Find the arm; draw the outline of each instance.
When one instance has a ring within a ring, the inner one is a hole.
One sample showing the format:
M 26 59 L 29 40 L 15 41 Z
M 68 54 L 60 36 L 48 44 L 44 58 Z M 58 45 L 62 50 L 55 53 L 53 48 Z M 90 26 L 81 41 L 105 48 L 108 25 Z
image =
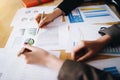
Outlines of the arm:
M 71 61 L 70 60 L 66 60 L 63 64 L 59 72 L 58 80 L 116 80 L 112 75 L 108 73 L 101 70 L 95 68 L 91 66 L 84 63 Z
M 53 69 L 57 71 L 59 71 L 59 70 L 63 63 L 64 62 L 56 57 L 57 56 L 52 55 L 47 51 L 43 49 L 29 45 L 30 44 L 24 44 L 23 48 L 18 52 L 22 54 L 20 55 L 23 55 L 25 57 L 27 65 L 28 64 L 34 64 L 35 65 L 47 67 Z
M 54 11 L 48 14 L 45 14 L 43 19 L 41 20 L 40 21 L 41 14 L 39 14 L 36 16 L 36 20 L 38 24 L 39 27 L 41 28 L 46 27 L 44 26 L 48 24 L 58 17 L 63 14 L 67 15 L 69 13 L 74 9 L 79 6 L 83 3 L 83 0 L 63 0 L 63 2 L 62 2 L 58 5 L 56 9 L 54 9 Z
M 65 15 L 69 14 L 72 10 L 79 6 L 83 3 L 83 0 L 63 0 L 63 2 L 58 5 L 58 8 L 62 10 L 65 14 Z
M 107 45 L 108 45 L 111 39 L 112 38 L 108 35 L 105 35 L 96 40 L 90 41 L 84 40 L 79 42 L 79 44 L 74 47 L 71 52 L 71 57 L 72 55 L 73 60 L 78 61 L 84 61 L 89 59 L 94 56 L 95 56 Z

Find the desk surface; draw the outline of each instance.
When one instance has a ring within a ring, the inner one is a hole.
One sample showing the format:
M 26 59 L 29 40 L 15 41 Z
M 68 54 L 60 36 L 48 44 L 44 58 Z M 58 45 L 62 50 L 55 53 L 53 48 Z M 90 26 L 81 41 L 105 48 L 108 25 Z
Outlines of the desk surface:
M 1 4 L 0 2 L 0 48 L 6 47 L 5 46 L 5 45 L 7 41 L 12 30 L 12 27 L 10 27 L 11 22 L 17 10 L 23 7 L 24 7 L 21 1 L 22 0 L 10 0 L 12 1 L 6 0 L 0 0 Z M 47 5 L 48 6 L 55 5 L 59 4 L 62 0 L 55 0 L 52 2 L 40 5 L 41 6 L 46 6 Z M 63 54 L 66 52 L 62 51 L 61 58 L 63 59 L 67 59 L 65 58 L 70 59 L 71 59 L 70 54 L 69 53 Z M 118 15 L 118 14 L 114 9 L 114 7 L 112 7 L 113 11 Z M 108 55 L 107 58 L 110 58 Z M 100 55 L 99 57 L 101 57 Z M 102 58 L 104 58 L 103 56 Z

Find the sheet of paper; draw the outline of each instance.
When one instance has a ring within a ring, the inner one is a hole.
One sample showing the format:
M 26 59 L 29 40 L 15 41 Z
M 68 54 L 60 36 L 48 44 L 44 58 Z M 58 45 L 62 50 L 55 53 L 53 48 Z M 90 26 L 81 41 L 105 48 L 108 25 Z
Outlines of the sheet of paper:
M 4 48 L 0 48 L 0 79 L 3 74 L 5 69 L 5 65 L 6 65 L 4 61 L 5 61 L 5 53 Z
M 59 47 L 59 27 L 53 26 L 49 26 L 51 27 L 48 27 L 44 29 L 40 29 L 39 32 L 37 39 L 36 40 L 35 39 L 36 43 L 35 45 L 42 48 L 47 49 L 52 48 L 50 49 L 54 49 L 56 46 L 56 48 Z
M 90 24 L 99 23 L 103 23 L 112 22 L 116 22 L 120 21 L 120 20 L 110 8 L 106 5 L 95 5 L 91 6 L 86 6 L 78 7 L 75 9 L 67 16 L 66 16 L 65 20 L 66 18 L 66 22 L 71 23 L 92 23 Z
M 11 24 L 12 27 L 38 27 L 38 25 L 36 21 L 35 20 L 36 16 L 41 13 L 42 15 L 43 11 L 46 13 L 46 14 L 52 12 L 54 10 L 55 6 L 45 6 L 43 7 L 38 7 L 26 8 L 22 8 L 17 11 L 15 15 Z M 62 21 L 62 19 L 63 18 L 59 17 L 57 18 L 51 22 L 48 26 L 52 26 L 50 25 L 54 26 L 52 25 L 56 26 L 54 25 L 60 25 Z
M 15 51 L 19 51 L 23 45 L 25 41 L 29 38 L 30 38 L 34 39 L 34 43 L 35 42 L 33 46 L 36 46 L 42 48 L 46 50 L 59 50 L 67 48 L 63 46 L 67 46 L 65 43 L 68 41 L 66 40 L 68 36 L 67 28 L 65 27 L 68 25 L 64 25 L 62 26 L 49 26 L 43 29 L 40 29 L 38 34 L 37 32 L 38 28 L 33 27 L 25 28 L 21 28 L 15 27 L 12 32 L 10 36 L 8 42 L 7 40 L 6 48 L 9 48 L 7 49 L 11 48 L 17 50 Z
M 119 61 L 120 63 L 120 58 L 113 58 L 109 59 L 99 60 L 89 62 L 87 63 L 97 68 L 105 71 L 108 72 L 112 73 L 114 76 L 119 76 L 120 78 L 120 66 Z
M 46 67 L 34 65 L 26 64 L 26 62 L 24 58 L 22 57 L 18 57 L 15 50 L 9 49 L 11 50 L 7 50 L 7 55 L 9 55 L 9 57 L 7 58 L 5 58 L 8 63 L 9 61 L 9 65 L 6 66 L 4 72 L 4 74 L 1 73 L 1 77 L 0 80 L 50 80 L 48 79 L 53 80 L 57 80 L 57 78 L 58 72 L 55 71 Z M 59 59 L 60 52 L 58 51 L 49 51 L 50 53 L 58 57 Z M 5 64 L 7 64 L 6 62 Z M 2 67 L 1 69 L 3 69 Z
M 7 55 L 6 51 L 8 51 L 4 48 L 0 48 L 0 79 L 1 80 L 1 77 L 4 75 L 5 71 L 9 65 L 10 64 L 9 61 L 9 57 L 10 59 L 9 55 Z
M 38 31 L 41 33 L 39 33 L 37 38 L 36 41 L 37 43 L 34 45 L 40 47 L 44 49 L 51 50 L 58 50 L 65 49 L 65 47 L 63 47 L 67 44 L 65 44 L 67 41 L 68 36 L 67 25 L 64 25 L 60 26 L 50 26 L 43 30 L 44 31 Z
M 8 63 L 7 64 L 7 59 L 9 56 L 8 54 L 7 56 L 6 49 L 4 48 L 0 48 L 0 72 L 3 72 L 5 70 Z

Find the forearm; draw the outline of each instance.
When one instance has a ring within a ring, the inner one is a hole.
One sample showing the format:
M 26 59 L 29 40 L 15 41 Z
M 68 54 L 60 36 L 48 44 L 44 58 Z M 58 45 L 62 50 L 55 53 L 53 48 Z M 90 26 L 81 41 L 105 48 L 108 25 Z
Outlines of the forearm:
M 115 80 L 117 79 L 113 79 L 115 78 L 110 74 L 95 68 L 91 66 L 84 63 L 71 61 L 72 60 L 66 60 L 62 66 L 59 73 L 58 80 Z
M 51 12 L 52 20 L 53 20 L 63 14 L 66 15 L 72 11 L 74 9 L 79 6 L 83 3 L 83 0 L 62 0 L 64 1 L 60 3 L 57 7 L 57 9 L 56 7 L 52 13 Z M 68 3 L 69 3 L 69 4 L 68 5 Z
M 58 17 L 63 14 L 63 11 L 60 9 L 59 8 L 55 8 L 53 12 L 51 14 L 53 15 L 54 19 Z
M 62 0 L 64 1 L 60 3 L 57 7 L 58 8 L 60 8 L 65 14 L 65 15 L 69 14 L 72 10 L 79 6 L 83 3 L 83 0 Z
M 99 42 L 100 46 L 102 44 L 101 48 L 102 47 L 104 47 L 109 44 L 111 40 L 111 36 L 110 36 L 106 34 L 106 35 L 103 36 L 98 39 L 97 38 L 97 42 Z
M 62 66 L 64 62 L 65 61 L 61 60 L 55 56 L 50 54 L 51 55 L 47 55 L 49 56 L 45 59 L 47 59 L 46 62 L 45 66 L 46 66 L 52 69 L 57 71 L 58 73 L 59 71 Z

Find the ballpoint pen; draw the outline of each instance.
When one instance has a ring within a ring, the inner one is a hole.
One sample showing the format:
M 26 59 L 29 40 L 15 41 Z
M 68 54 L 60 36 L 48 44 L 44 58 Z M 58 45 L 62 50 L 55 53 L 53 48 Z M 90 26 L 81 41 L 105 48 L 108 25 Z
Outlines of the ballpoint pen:
M 44 17 L 44 10 L 40 18 L 40 22 Z M 39 33 L 40 27 L 38 27 L 37 34 Z
M 26 44 L 33 45 L 34 43 L 34 39 L 30 38 L 26 39 L 27 40 L 23 43 Z M 24 54 L 24 52 L 30 52 L 31 50 L 24 48 L 18 53 L 18 57 L 22 55 L 20 54 Z

